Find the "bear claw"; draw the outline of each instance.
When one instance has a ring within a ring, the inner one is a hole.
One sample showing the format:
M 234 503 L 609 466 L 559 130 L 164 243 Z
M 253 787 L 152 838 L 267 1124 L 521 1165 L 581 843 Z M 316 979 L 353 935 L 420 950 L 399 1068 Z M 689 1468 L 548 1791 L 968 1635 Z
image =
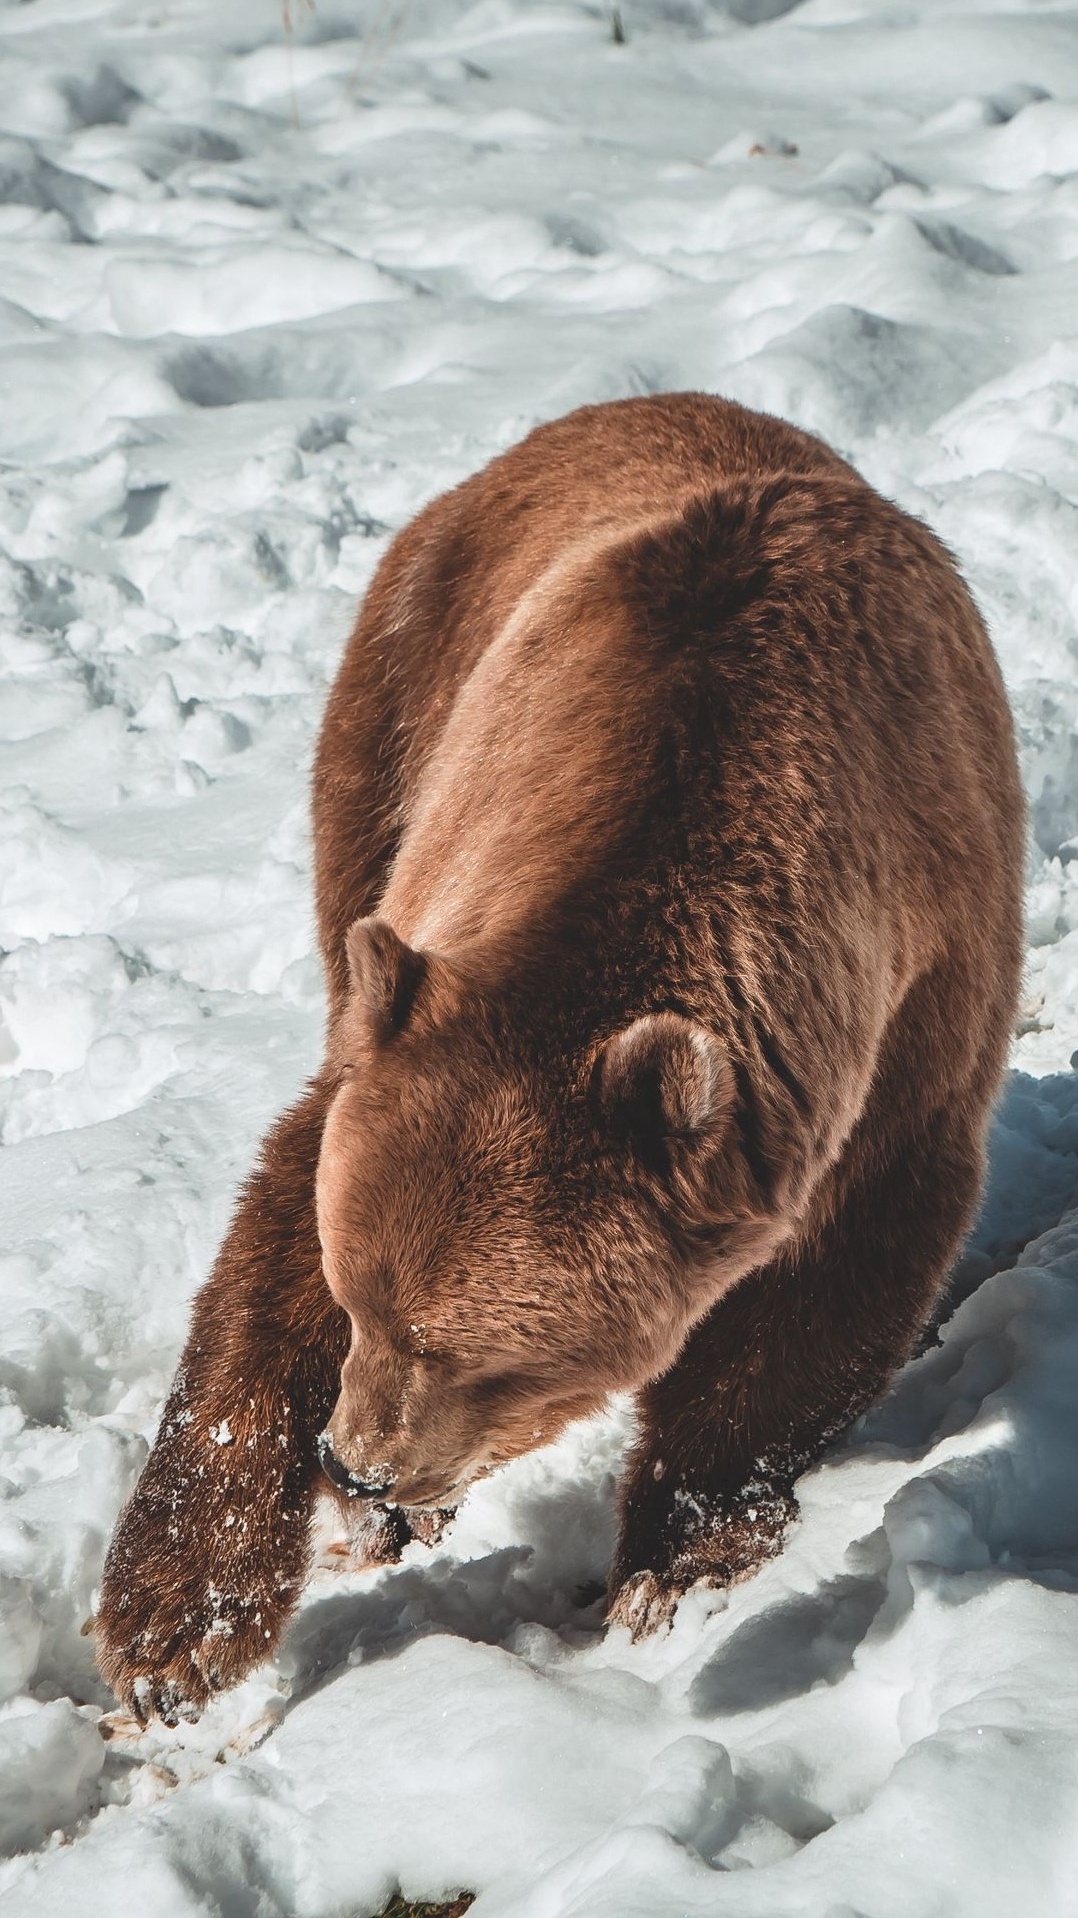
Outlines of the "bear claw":
M 607 1624 L 627 1628 L 633 1643 L 672 1625 L 674 1612 L 682 1593 L 682 1588 L 652 1571 L 646 1569 L 626 1580 L 612 1600 L 607 1613 Z
M 727 1581 L 717 1576 L 701 1575 L 685 1580 L 644 1570 L 626 1579 L 611 1601 L 606 1614 L 606 1624 L 627 1629 L 634 1644 L 661 1631 L 671 1629 L 679 1602 L 691 1591 L 720 1591 Z

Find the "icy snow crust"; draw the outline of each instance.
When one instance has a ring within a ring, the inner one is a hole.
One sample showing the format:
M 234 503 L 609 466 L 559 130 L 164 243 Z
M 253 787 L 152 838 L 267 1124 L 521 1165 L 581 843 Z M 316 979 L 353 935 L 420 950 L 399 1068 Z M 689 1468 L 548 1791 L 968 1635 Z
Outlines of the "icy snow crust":
M 323 0 L 287 34 L 273 0 L 32 0 L 0 11 L 0 1117 L 3 1151 L 0 1404 L 0 1888 L 11 1913 L 321 1918 L 376 1913 L 398 1883 L 412 1898 L 475 1888 L 477 1918 L 696 1918 L 697 1913 L 912 1918 L 1074 1913 L 1078 1862 L 1078 1212 L 1078 1091 L 1068 1063 L 1078 1035 L 1078 39 L 1073 11 L 989 0 L 744 0 L 622 4 L 627 45 L 614 45 L 602 5 Z M 188 1728 L 100 1738 L 107 1698 L 85 1635 L 109 1527 L 142 1462 L 188 1316 L 262 1127 L 318 1060 L 322 1000 L 312 941 L 304 788 L 312 738 L 353 607 L 394 527 L 539 420 L 587 400 L 688 385 L 724 391 L 818 429 L 953 544 L 987 613 L 1015 701 L 1031 809 L 1029 1000 L 995 1134 L 991 1186 L 942 1342 L 906 1369 L 889 1400 L 801 1483 L 802 1519 L 782 1557 L 729 1596 L 692 1594 L 669 1635 L 635 1647 L 597 1624 L 625 1411 L 477 1487 L 442 1547 L 378 1574 L 317 1572 L 278 1660 Z

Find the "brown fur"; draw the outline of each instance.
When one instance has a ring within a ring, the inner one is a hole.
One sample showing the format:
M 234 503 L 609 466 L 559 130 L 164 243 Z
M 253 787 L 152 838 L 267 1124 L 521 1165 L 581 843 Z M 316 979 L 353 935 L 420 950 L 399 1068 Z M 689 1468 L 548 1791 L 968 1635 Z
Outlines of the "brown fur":
M 238 1677 L 274 1645 L 304 1575 L 319 1448 L 343 1490 L 389 1502 L 397 1544 L 478 1473 L 551 1437 L 620 1388 L 636 1392 L 642 1426 L 626 1472 L 611 1614 L 639 1632 L 666 1616 L 688 1583 L 738 1578 L 779 1548 L 797 1475 L 832 1435 L 879 1395 L 923 1328 L 975 1203 L 986 1123 L 1012 1021 L 1020 954 L 1022 806 L 1008 709 L 983 627 L 943 547 L 818 442 L 777 421 L 698 394 L 590 407 L 540 430 L 420 515 L 394 542 L 372 586 L 327 708 L 313 784 L 317 897 L 330 1009 L 326 1063 L 307 1095 L 272 1131 L 206 1289 L 152 1455 L 108 1554 L 98 1627 L 102 1669 L 126 1701 L 172 1718 Z

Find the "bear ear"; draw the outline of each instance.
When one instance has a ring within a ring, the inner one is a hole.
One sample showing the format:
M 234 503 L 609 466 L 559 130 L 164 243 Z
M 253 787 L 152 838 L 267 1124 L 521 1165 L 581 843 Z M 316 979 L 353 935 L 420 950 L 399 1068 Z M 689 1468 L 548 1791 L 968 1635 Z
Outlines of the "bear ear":
M 376 1037 L 385 1040 L 400 1032 L 407 1023 L 427 972 L 425 955 L 405 945 L 387 921 L 374 917 L 356 919 L 346 935 L 346 949 L 354 997 L 366 1012 Z
M 646 1159 L 662 1158 L 671 1143 L 706 1144 L 724 1131 L 734 1104 L 735 1084 L 731 1062 L 721 1043 L 705 1028 L 676 1014 L 666 1012 L 639 1018 L 608 1040 L 599 1058 L 597 1072 L 599 1101 L 605 1120 L 614 1134 L 631 1139 Z

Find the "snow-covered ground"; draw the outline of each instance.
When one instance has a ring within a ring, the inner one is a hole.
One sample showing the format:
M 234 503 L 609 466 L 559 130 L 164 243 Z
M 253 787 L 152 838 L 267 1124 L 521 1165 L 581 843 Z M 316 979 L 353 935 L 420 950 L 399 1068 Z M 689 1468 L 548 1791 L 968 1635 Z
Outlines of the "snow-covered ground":
M 623 0 L 624 45 L 598 0 L 325 0 L 285 21 L 271 0 L 11 0 L 0 11 L 0 1690 L 0 1894 L 8 1912 L 118 1918 L 361 1918 L 389 1898 L 477 1890 L 476 1918 L 936 1918 L 1078 1912 L 1078 1212 L 1078 702 L 1078 13 L 1036 0 L 727 0 Z M 304 779 L 321 704 L 356 601 L 391 533 L 427 498 L 544 418 L 586 400 L 689 385 L 727 392 L 818 429 L 954 545 L 991 623 L 1017 711 L 1031 812 L 1028 1002 L 995 1135 L 991 1188 L 944 1338 L 801 1487 L 804 1518 L 782 1557 L 730 1597 L 692 1595 L 669 1635 L 637 1646 L 596 1626 L 623 1425 L 617 1413 L 476 1488 L 442 1549 L 376 1575 L 316 1573 L 280 1658 L 190 1727 L 100 1738 L 109 1703 L 84 1634 L 110 1524 L 138 1469 L 201 1281 L 261 1129 L 318 1060 L 321 1011 L 309 896 Z

